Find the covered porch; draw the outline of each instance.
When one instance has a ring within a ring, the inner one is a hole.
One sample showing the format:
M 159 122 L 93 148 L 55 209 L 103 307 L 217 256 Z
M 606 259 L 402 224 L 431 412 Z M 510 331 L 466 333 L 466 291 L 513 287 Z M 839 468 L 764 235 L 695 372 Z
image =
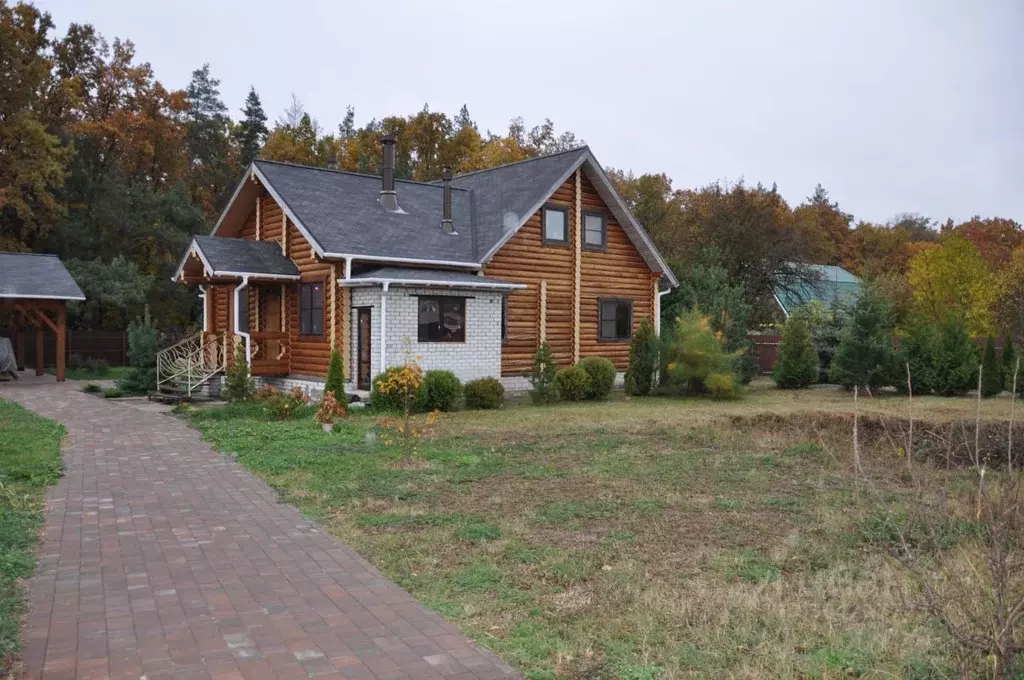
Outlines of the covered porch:
M 84 301 L 85 296 L 61 261 L 55 255 L 2 252 L 0 256 L 0 329 L 6 328 L 17 344 L 15 348 L 16 362 L 19 369 L 24 367 L 24 344 L 16 339 L 21 337 L 17 330 L 24 327 L 34 328 L 36 347 L 36 376 L 42 376 L 44 372 L 43 349 L 44 333 L 48 328 L 56 336 L 56 381 L 64 381 L 66 372 L 67 304 L 69 300 Z
M 235 361 L 237 348 L 242 347 L 252 376 L 286 376 L 290 370 L 290 343 L 287 331 L 287 302 L 300 278 L 297 266 L 281 252 L 280 244 L 232 238 L 195 236 L 174 278 L 181 283 L 198 286 L 204 304 L 202 336 L 192 342 L 189 350 L 201 363 L 204 376 L 223 371 Z

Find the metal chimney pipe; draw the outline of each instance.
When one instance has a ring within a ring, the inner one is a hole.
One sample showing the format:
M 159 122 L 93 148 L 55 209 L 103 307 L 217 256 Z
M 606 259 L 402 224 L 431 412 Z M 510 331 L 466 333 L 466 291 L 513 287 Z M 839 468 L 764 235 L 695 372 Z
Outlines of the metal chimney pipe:
M 443 214 L 442 227 L 445 232 L 450 234 L 455 233 L 452 216 L 452 190 L 451 185 L 452 173 L 450 168 L 446 167 L 442 169 L 443 191 Z
M 400 210 L 397 201 L 394 181 L 396 160 L 396 135 L 386 134 L 381 137 L 380 142 L 382 146 L 382 159 L 381 176 L 382 186 L 379 201 L 381 206 L 390 211 L 395 212 Z

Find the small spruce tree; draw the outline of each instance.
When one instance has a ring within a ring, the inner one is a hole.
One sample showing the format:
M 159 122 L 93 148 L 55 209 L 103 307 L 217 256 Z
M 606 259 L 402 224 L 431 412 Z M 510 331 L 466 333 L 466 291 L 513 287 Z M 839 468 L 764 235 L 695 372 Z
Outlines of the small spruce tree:
M 336 400 L 339 404 L 344 404 L 348 401 L 344 392 L 344 381 L 341 356 L 336 347 L 333 347 L 331 351 L 330 360 L 324 388 L 325 393 L 329 392 L 333 393 Z
M 224 399 L 229 402 L 243 402 L 251 400 L 254 390 L 254 386 L 246 356 L 244 343 L 240 342 L 237 346 L 231 365 L 226 369 L 223 392 Z
M 143 318 L 134 320 L 128 327 L 128 353 L 129 367 L 122 378 L 117 381 L 117 387 L 129 394 L 144 394 L 157 388 L 157 374 L 156 369 L 159 338 L 158 332 L 151 319 L 148 306 L 146 306 Z
M 1013 391 L 1014 373 L 1017 368 L 1016 364 L 1017 358 L 1012 339 L 1008 334 L 1004 339 L 1004 345 L 1001 359 L 1004 379 L 1004 389 L 1008 391 Z M 1024 376 L 1018 374 L 1017 378 L 1019 383 Z
M 533 388 L 530 393 L 534 404 L 551 404 L 559 399 L 556 377 L 558 368 L 547 343 L 542 341 L 535 354 L 533 368 L 530 378 L 531 384 Z
M 856 385 L 874 388 L 885 385 L 891 378 L 893 362 L 892 323 L 889 306 L 883 298 L 870 288 L 865 288 L 854 306 L 830 367 L 830 377 L 833 382 L 849 387 Z
M 982 357 L 982 397 L 989 397 L 998 395 L 1003 390 L 1003 376 L 1002 367 L 999 361 L 995 346 L 995 340 L 990 334 L 987 338 Z
M 950 396 L 964 393 L 976 386 L 979 359 L 977 347 L 970 337 L 964 319 L 958 315 L 949 314 L 938 329 L 939 336 L 934 356 L 935 376 L 935 393 L 944 396 Z
M 891 383 L 902 393 L 907 393 L 907 370 L 908 364 L 911 376 L 911 386 L 915 395 L 930 394 L 935 389 L 936 381 L 935 357 L 939 343 L 939 330 L 934 324 L 923 319 L 916 319 L 910 325 L 900 347 L 893 369 Z
M 783 329 L 778 361 L 773 372 L 773 378 L 779 387 L 785 389 L 799 389 L 817 382 L 819 371 L 819 357 L 811 341 L 811 335 L 807 322 L 802 315 L 794 314 L 786 322 Z
M 656 374 L 658 367 L 658 345 L 653 322 L 645 316 L 640 321 L 631 341 L 628 370 L 625 375 L 625 387 L 628 394 L 638 396 L 646 396 L 650 394 L 655 385 Z

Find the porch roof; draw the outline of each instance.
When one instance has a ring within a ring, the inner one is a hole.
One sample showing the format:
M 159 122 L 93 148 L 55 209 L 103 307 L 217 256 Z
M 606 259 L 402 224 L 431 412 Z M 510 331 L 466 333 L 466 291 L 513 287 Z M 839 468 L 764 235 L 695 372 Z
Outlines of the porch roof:
M 480 276 L 466 272 L 432 269 L 385 267 L 362 273 L 340 281 L 341 286 L 360 286 L 390 284 L 408 286 L 471 288 L 481 288 L 497 290 L 512 290 L 526 288 L 525 284 L 516 283 Z
M 80 300 L 85 300 L 85 296 L 62 262 L 56 255 L 28 253 L 0 252 L 0 298 L 7 299 Z
M 195 235 L 188 251 L 179 266 L 175 279 L 180 277 L 190 256 L 195 255 L 201 260 L 208 277 L 243 277 L 295 280 L 299 280 L 299 270 L 295 263 L 283 254 L 279 245 L 273 242 L 246 239 Z

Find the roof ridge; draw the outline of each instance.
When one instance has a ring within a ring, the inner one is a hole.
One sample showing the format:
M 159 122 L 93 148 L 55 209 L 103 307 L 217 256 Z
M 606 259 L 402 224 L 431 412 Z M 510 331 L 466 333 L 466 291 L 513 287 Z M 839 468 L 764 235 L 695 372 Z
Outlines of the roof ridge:
M 16 255 L 23 256 L 27 255 L 43 257 L 59 258 L 59 256 L 55 254 L 51 253 L 38 253 L 30 252 L 8 251 L 0 251 L 0 255 Z
M 589 145 L 585 144 L 575 147 L 557 152 L 519 160 L 483 169 L 459 174 L 454 176 L 452 180 L 492 171 L 516 165 L 552 158 L 557 156 L 585 150 L 589 151 Z M 440 181 L 435 180 L 434 184 Z
M 253 161 L 253 163 L 266 163 L 288 167 L 320 171 L 322 172 L 367 178 L 380 180 L 381 176 L 367 173 L 363 173 L 344 170 L 334 170 L 327 168 L 317 166 L 258 158 Z M 440 180 L 434 181 L 423 181 L 406 179 L 396 177 L 394 181 L 403 183 L 438 187 Z M 454 190 L 464 191 L 466 190 L 457 187 L 453 187 Z

